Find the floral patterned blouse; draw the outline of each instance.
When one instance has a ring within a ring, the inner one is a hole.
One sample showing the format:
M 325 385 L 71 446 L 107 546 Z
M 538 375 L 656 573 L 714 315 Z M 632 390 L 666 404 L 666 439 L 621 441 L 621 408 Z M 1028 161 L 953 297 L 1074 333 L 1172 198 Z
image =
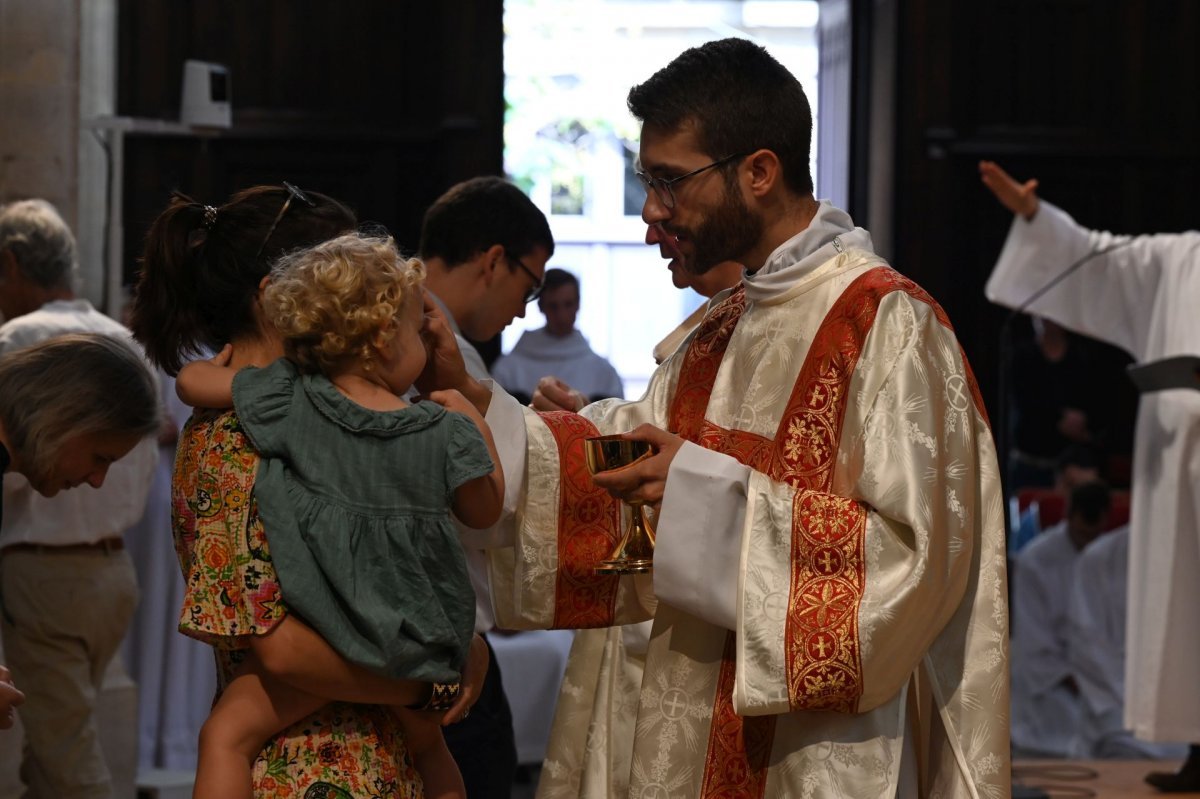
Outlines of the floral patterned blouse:
M 198 411 L 186 425 L 179 442 L 172 487 L 173 535 L 186 586 L 179 631 L 212 645 L 216 650 L 219 684 L 223 686 L 248 650 L 250 636 L 265 634 L 287 614 L 252 493 L 259 460 L 233 412 Z M 423 795 L 419 776 L 411 764 L 400 725 L 385 707 L 332 703 L 268 740 L 254 764 L 254 797 L 261 799 L 418 799 Z

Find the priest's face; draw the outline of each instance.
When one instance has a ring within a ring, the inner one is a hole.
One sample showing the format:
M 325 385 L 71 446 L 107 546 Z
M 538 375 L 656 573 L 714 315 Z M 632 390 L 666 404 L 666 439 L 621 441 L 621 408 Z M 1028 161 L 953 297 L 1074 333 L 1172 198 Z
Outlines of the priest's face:
M 693 274 L 702 275 L 723 261 L 743 261 L 745 254 L 755 247 L 765 232 L 762 217 L 747 205 L 738 178 L 736 158 L 723 165 L 705 169 L 728 154 L 711 155 L 700 150 L 692 126 L 669 132 L 649 126 L 643 126 L 639 158 L 642 172 L 656 185 L 648 188 L 641 218 L 649 225 L 656 225 L 666 237 L 654 235 L 664 258 L 681 259 L 684 267 Z

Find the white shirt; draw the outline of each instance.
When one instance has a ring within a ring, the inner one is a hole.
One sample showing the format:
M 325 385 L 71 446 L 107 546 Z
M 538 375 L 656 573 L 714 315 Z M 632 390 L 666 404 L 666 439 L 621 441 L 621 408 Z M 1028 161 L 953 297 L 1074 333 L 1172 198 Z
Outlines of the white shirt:
M 485 548 L 489 537 L 488 531 L 478 531 L 457 522 L 470 578 L 476 597 L 476 619 L 475 632 L 486 633 L 496 627 L 496 622 L 490 599 L 490 586 Z M 467 373 L 474 378 L 490 385 L 491 381 L 487 368 L 475 347 L 462 335 L 460 327 L 442 300 L 430 290 L 429 294 L 442 311 L 459 347 Z M 506 482 L 510 480 L 506 469 Z
M 149 435 L 125 457 L 110 467 L 104 485 L 98 489 L 84 485 L 49 498 L 37 494 L 23 476 L 12 473 L 4 475 L 4 524 L 0 539 L 0 548 L 18 543 L 34 543 L 58 546 L 90 543 L 121 536 L 124 530 L 139 520 L 143 514 L 158 455 L 155 438 Z M 90 332 L 110 335 L 133 344 L 128 329 L 97 311 L 84 299 L 51 301 L 35 312 L 10 320 L 0 327 L 0 355 L 67 333 Z

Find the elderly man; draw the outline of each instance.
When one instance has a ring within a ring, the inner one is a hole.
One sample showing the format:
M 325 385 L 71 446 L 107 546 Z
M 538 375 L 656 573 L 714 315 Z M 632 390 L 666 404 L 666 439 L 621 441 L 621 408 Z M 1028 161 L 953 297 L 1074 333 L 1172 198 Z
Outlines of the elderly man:
M 453 331 L 472 378 L 488 379 L 488 371 L 481 357 L 467 339 L 483 342 L 496 336 L 517 317 L 524 317 L 527 304 L 537 299 L 542 290 L 546 263 L 555 251 L 553 237 L 544 215 L 520 189 L 499 177 L 479 177 L 452 186 L 425 212 L 419 252 L 427 267 L 426 288 Z M 489 671 L 479 699 L 466 719 L 445 729 L 446 741 L 461 770 L 469 797 L 508 797 L 517 763 L 511 712 L 503 690 L 499 665 L 489 646 Z M 462 538 L 476 598 L 476 631 L 484 636 L 496 626 L 491 604 L 484 548 L 492 543 L 495 533 L 462 528 Z
M 490 552 L 497 613 L 506 626 L 605 627 L 654 617 L 643 677 L 633 689 L 605 683 L 589 701 L 608 710 L 588 736 L 613 742 L 607 767 L 583 771 L 578 759 L 544 773 L 540 788 L 546 795 L 613 796 L 1004 796 L 1009 790 L 1006 576 L 998 467 L 984 410 L 967 363 L 943 312 L 925 292 L 885 264 L 846 213 L 813 198 L 808 163 L 812 113 L 798 81 L 759 45 L 728 38 L 688 50 L 630 93 L 629 107 L 642 122 L 639 172 L 648 190 L 642 219 L 662 225 L 692 271 L 702 274 L 723 261 L 742 263 L 748 274 L 740 287 L 712 307 L 688 341 L 659 367 L 640 401 L 604 400 L 575 413 L 535 414 L 496 389 L 469 379 L 446 353 L 450 336 L 438 337 L 437 382 L 459 389 L 487 414 L 508 476 L 513 517 L 508 539 Z M 629 578 L 594 572 L 613 546 L 621 516 L 609 495 L 661 505 L 653 576 Z M 584 437 L 625 432 L 651 444 L 655 454 L 630 466 L 589 477 L 582 458 Z
M 104 674 L 126 631 L 138 598 L 133 564 L 124 548 L 122 532 L 142 516 L 157 454 L 154 439 L 149 437 L 109 470 L 107 479 L 48 499 L 37 494 L 23 478 L 7 475 L 4 484 L 4 526 L 0 536 L 0 587 L 4 609 L 2 629 L 6 663 L 27 697 L 21 713 L 26 735 L 21 774 L 33 797 L 111 797 L 111 778 L 100 745 L 94 713 Z M 131 341 L 127 330 L 75 295 L 72 283 L 77 273 L 75 239 L 53 206 L 43 200 L 27 200 L 0 207 L 0 310 L 6 321 L 0 328 L 0 355 L 65 333 L 95 332 Z

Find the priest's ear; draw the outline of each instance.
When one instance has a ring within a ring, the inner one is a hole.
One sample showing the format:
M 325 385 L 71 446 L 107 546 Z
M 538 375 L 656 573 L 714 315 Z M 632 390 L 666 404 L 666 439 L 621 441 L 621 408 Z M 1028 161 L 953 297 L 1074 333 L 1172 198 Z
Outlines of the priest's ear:
M 746 190 L 754 197 L 763 198 L 773 193 L 785 188 L 782 165 L 776 153 L 768 149 L 759 149 L 744 158 L 739 170 L 742 176 Z

